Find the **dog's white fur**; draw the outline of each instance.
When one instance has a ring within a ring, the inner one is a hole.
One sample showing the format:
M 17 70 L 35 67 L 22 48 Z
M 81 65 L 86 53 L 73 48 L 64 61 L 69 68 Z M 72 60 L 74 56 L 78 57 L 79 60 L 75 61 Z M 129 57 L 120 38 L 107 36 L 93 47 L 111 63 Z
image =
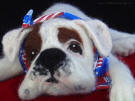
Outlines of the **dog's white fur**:
M 38 55 L 32 63 L 28 72 L 26 75 L 24 80 L 21 85 L 19 89 L 19 94 L 20 98 L 25 99 L 32 99 L 44 93 L 52 95 L 61 95 L 77 93 L 86 93 L 90 92 L 94 88 L 96 80 L 93 71 L 94 58 L 93 49 L 93 45 L 92 41 L 93 41 L 101 56 L 105 56 L 110 55 L 109 66 L 109 70 L 110 76 L 112 80 L 112 86 L 110 92 L 110 101 L 135 101 L 135 84 L 134 79 L 130 71 L 127 66 L 117 59 L 112 53 L 120 55 L 127 56 L 131 54 L 135 51 L 135 36 L 128 33 L 117 31 L 107 27 L 108 26 L 98 19 L 93 19 L 89 17 L 77 8 L 72 6 L 68 4 L 63 4 L 59 3 L 54 5 L 47 10 L 42 14 L 50 14 L 58 11 L 67 12 L 71 13 L 80 17 L 84 20 L 75 20 L 71 21 L 64 19 L 60 19 L 58 18 L 44 22 L 41 26 L 40 31 L 42 38 L 43 42 L 42 46 L 41 51 L 52 47 L 56 47 L 64 51 L 70 60 L 69 64 L 70 66 L 70 72 L 75 72 L 67 76 L 63 71 L 59 70 L 62 76 L 60 77 L 55 77 L 62 83 L 58 84 L 50 84 L 43 82 L 50 76 L 43 77 L 45 76 L 36 77 L 36 79 L 30 79 L 35 77 L 31 75 L 31 71 L 33 70 L 34 64 L 36 60 L 40 54 Z M 21 67 L 17 57 L 19 48 L 22 41 L 27 34 L 31 29 L 26 29 L 22 31 L 22 27 L 8 32 L 3 38 L 2 44 L 3 42 L 4 57 L 0 61 L 0 81 L 4 80 L 17 75 L 24 73 Z M 63 27 L 76 30 L 81 37 L 83 41 L 83 56 L 73 53 L 67 49 L 68 44 L 63 45 L 59 42 L 57 38 L 58 30 L 59 27 Z M 80 91 L 76 88 L 75 90 L 75 86 L 81 86 Z

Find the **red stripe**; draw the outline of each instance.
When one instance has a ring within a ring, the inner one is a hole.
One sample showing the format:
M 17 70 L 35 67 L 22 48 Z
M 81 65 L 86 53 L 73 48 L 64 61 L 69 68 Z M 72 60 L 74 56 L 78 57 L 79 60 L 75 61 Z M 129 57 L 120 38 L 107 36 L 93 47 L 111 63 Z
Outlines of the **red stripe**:
M 26 58 L 25 54 L 24 56 L 23 54 L 23 58 Z
M 98 62 L 102 62 L 102 60 L 98 60 Z
M 26 60 L 24 60 L 24 63 L 28 71 L 29 68 L 28 61 Z
M 29 26 L 29 24 L 27 24 L 23 23 L 22 26 L 24 28 L 30 27 Z
M 25 64 L 27 61 L 27 60 L 23 60 Z
M 101 66 L 101 64 L 97 64 L 97 68 L 99 66 Z
M 99 58 L 104 58 L 101 56 L 99 56 Z
M 94 45 L 93 50 L 95 54 L 96 52 L 96 47 Z
M 103 86 L 96 86 L 96 90 L 98 90 L 109 89 L 109 86 L 107 85 Z
M 45 15 L 41 17 L 37 20 L 36 21 L 35 23 L 37 23 L 41 21 L 46 15 Z
M 45 20 L 49 20 L 54 14 L 53 12 L 52 14 L 48 16 Z
M 28 71 L 29 68 L 29 65 L 27 64 L 25 64 L 25 65 Z
M 54 18 L 58 17 L 64 14 L 65 13 L 61 12 L 57 14 Z

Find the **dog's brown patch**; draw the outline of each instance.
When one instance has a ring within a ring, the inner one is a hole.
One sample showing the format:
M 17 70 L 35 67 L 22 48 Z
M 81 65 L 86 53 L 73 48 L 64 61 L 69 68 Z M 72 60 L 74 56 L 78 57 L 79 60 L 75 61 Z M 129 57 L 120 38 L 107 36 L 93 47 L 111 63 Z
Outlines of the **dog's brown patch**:
M 38 23 L 29 28 L 32 28 L 32 31 L 29 32 L 28 35 L 25 40 L 25 44 L 24 48 L 26 55 L 26 57 L 29 63 L 30 66 L 31 62 L 40 51 L 41 47 L 42 41 L 39 31 L 41 24 L 42 23 Z
M 71 39 L 74 39 L 81 43 L 82 43 L 82 41 L 78 33 L 74 30 L 69 29 L 62 27 L 64 28 L 59 28 L 58 31 L 59 29 L 58 38 L 61 43 L 64 43 Z

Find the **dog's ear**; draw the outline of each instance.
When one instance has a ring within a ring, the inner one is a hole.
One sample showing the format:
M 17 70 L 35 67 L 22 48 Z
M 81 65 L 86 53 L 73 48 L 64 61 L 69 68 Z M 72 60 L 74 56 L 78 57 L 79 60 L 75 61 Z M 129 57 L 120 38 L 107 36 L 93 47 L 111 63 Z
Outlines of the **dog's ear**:
M 10 62 L 14 61 L 14 60 L 18 54 L 19 49 L 20 47 L 20 43 L 21 45 L 22 41 L 27 34 L 30 30 L 31 29 L 26 29 L 19 28 L 12 30 L 6 33 L 3 38 L 2 42 L 3 46 L 3 51 L 5 56 L 8 57 L 9 61 L 12 61 Z
M 85 21 L 81 20 L 74 20 L 75 23 L 85 30 L 86 34 L 87 32 L 90 38 L 91 38 L 94 43 L 94 44 L 98 50 L 99 54 L 102 56 L 108 56 L 111 51 L 112 47 L 112 43 L 111 36 L 108 30 L 108 27 L 102 22 L 98 20 Z

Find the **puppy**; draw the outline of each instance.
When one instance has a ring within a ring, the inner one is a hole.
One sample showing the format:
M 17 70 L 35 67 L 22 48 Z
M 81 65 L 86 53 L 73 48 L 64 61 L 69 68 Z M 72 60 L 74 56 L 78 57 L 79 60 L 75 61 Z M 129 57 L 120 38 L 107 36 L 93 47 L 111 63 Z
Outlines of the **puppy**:
M 108 63 L 109 67 L 109 73 L 111 81 L 110 86 L 110 101 L 135 101 L 135 84 L 134 79 L 130 71 L 127 66 L 117 59 L 113 54 L 127 56 L 133 53 L 135 48 L 135 36 L 124 32 L 120 32 L 110 28 L 104 23 L 97 19 L 93 19 L 89 17 L 77 8 L 67 4 L 58 3 L 52 6 L 40 15 L 48 15 L 52 14 L 56 12 L 66 12 L 75 18 L 69 19 L 71 18 L 58 17 L 49 19 L 46 21 L 42 21 L 38 22 L 39 18 L 37 19 L 35 24 L 26 28 L 19 28 L 12 30 L 5 34 L 2 41 L 3 47 L 4 57 L 0 59 L 0 81 L 2 81 L 17 75 L 24 73 L 22 65 L 26 64 L 24 65 L 30 69 L 25 69 L 26 75 L 18 91 L 20 99 L 33 99 L 43 94 L 56 95 L 78 94 L 83 93 L 87 93 L 91 92 L 96 89 L 96 85 L 97 79 L 94 69 L 95 65 L 95 53 L 93 49 L 95 48 L 98 55 L 104 57 L 108 57 L 109 59 Z M 24 57 L 27 61 L 22 64 L 18 58 L 18 54 L 22 54 L 21 47 L 25 53 Z

